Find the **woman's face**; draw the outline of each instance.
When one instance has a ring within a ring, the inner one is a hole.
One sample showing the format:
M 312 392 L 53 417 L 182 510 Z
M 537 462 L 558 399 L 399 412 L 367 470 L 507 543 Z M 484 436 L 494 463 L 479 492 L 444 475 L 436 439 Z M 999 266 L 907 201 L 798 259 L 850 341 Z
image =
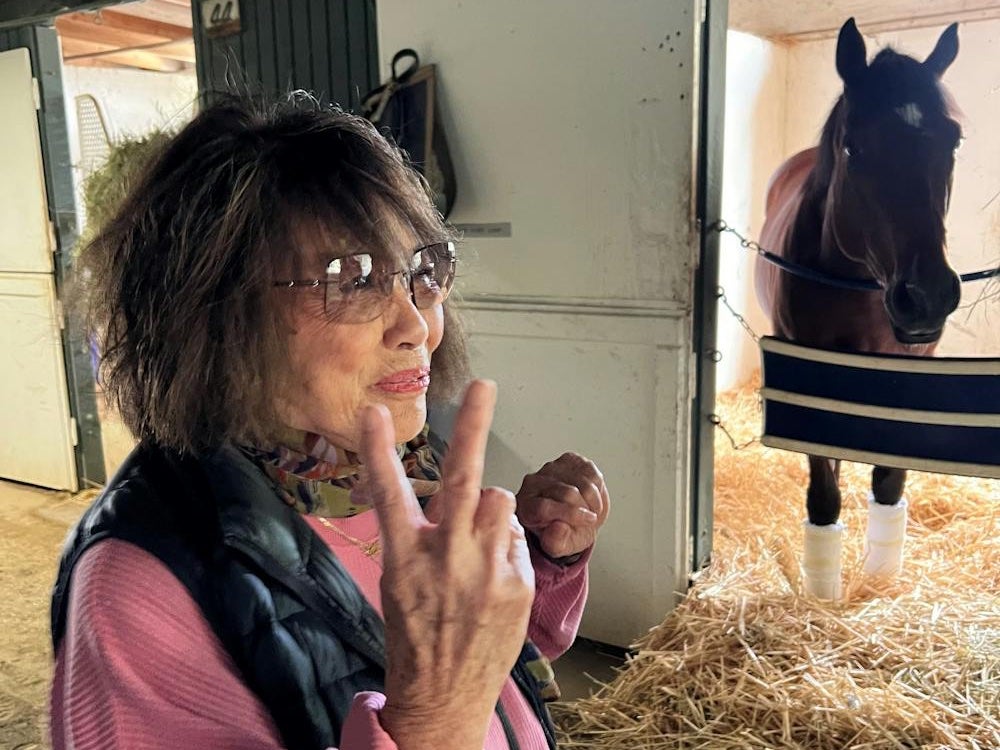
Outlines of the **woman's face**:
M 408 290 L 398 275 L 383 314 L 368 323 L 344 323 L 331 321 L 324 311 L 324 294 L 316 289 L 289 290 L 288 303 L 292 306 L 289 348 L 291 361 L 290 388 L 280 405 L 286 424 L 293 428 L 321 434 L 342 448 L 358 452 L 360 446 L 359 411 L 365 406 L 379 404 L 386 406 L 394 422 L 397 443 L 407 442 L 421 430 L 426 420 L 426 396 L 431 355 L 441 342 L 444 324 L 442 305 L 420 310 L 414 306 Z M 395 232 L 400 249 L 414 249 L 419 243 L 410 232 L 400 229 Z

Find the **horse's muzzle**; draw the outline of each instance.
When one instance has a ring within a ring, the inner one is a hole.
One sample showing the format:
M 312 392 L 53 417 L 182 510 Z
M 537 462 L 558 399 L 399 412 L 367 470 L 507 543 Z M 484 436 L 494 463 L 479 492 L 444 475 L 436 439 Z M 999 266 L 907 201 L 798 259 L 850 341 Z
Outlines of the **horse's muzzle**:
M 938 341 L 941 337 L 943 333 L 943 328 L 929 331 L 906 331 L 894 325 L 892 327 L 894 335 L 898 342 L 903 344 L 912 345 L 930 344 Z
M 929 280 L 916 281 L 905 279 L 898 279 L 890 285 L 885 294 L 885 304 L 896 339 L 902 344 L 925 344 L 937 342 L 942 334 L 946 319 L 957 307 L 960 301 L 961 285 L 957 275 L 948 268 L 942 276 Z

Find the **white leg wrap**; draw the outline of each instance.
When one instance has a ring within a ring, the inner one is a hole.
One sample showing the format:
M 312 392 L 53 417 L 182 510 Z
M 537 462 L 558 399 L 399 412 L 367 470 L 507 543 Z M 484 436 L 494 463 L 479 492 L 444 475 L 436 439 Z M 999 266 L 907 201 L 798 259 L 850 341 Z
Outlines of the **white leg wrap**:
M 818 526 L 806 521 L 804 525 L 804 554 L 803 558 L 804 588 L 806 593 L 823 599 L 836 600 L 841 597 L 841 555 L 844 526 L 840 523 Z
M 869 495 L 869 505 L 868 526 L 865 549 L 865 556 L 863 569 L 866 574 L 876 576 L 894 576 L 901 570 L 907 520 L 907 502 L 904 497 L 892 506 L 875 503 L 873 495 Z

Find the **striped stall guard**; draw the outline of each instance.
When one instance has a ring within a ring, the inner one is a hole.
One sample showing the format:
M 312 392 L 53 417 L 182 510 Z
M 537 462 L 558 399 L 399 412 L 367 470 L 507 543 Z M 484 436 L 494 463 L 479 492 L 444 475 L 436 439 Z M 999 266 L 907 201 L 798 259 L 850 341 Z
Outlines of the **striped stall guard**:
M 933 358 L 847 353 L 809 348 L 766 336 L 761 342 L 763 382 L 764 445 L 797 452 L 876 465 L 941 473 L 1000 478 L 1000 359 L 972 358 Z

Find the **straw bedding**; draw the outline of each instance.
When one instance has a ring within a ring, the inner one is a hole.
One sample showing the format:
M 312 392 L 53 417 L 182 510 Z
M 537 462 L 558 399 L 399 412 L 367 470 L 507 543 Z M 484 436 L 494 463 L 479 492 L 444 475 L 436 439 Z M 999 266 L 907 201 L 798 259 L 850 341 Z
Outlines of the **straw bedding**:
M 674 612 L 635 645 L 635 653 L 615 678 L 589 699 L 556 706 L 555 714 L 562 734 L 560 747 L 605 750 L 616 748 L 858 748 L 1000 748 L 1000 482 L 912 473 L 907 486 L 910 510 L 903 574 L 891 582 L 866 579 L 861 572 L 870 466 L 843 464 L 845 598 L 841 603 L 822 602 L 800 594 L 800 563 L 807 469 L 804 457 L 755 446 L 737 453 L 720 431 L 716 440 L 716 472 L 714 562 L 698 578 Z M 720 397 L 717 410 L 738 439 L 756 434 L 760 421 L 755 383 Z

